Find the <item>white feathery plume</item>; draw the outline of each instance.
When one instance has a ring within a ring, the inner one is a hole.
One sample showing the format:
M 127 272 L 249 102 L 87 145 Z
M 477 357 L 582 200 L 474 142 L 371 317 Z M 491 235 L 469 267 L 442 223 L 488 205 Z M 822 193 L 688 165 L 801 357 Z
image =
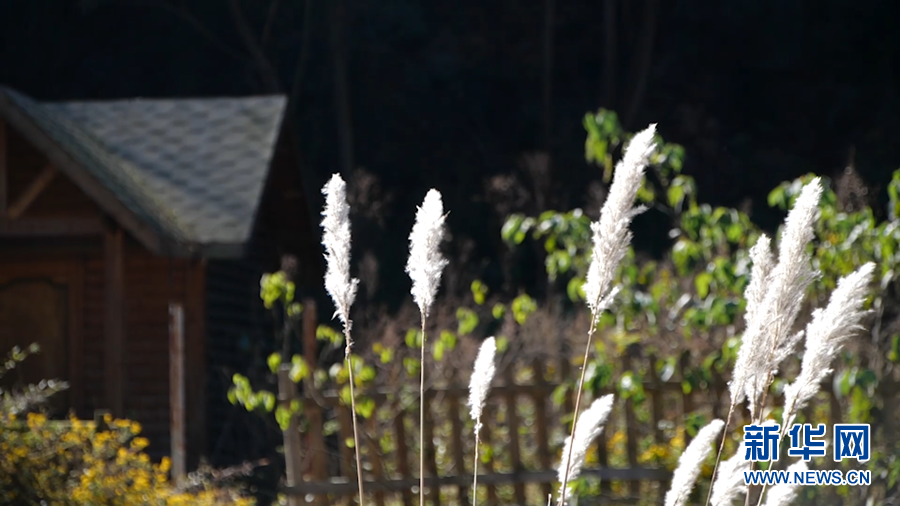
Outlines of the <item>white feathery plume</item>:
M 715 419 L 701 429 L 679 458 L 678 466 L 673 474 L 670 488 L 665 497 L 665 506 L 681 506 L 685 505 L 701 471 L 702 464 L 713 451 L 713 446 L 724 425 L 723 420 Z
M 357 291 L 358 279 L 350 278 L 351 232 L 349 213 L 349 206 L 346 200 L 346 184 L 339 174 L 334 174 L 322 189 L 326 199 L 322 222 L 323 234 L 322 243 L 325 247 L 326 268 L 325 286 L 336 307 L 335 315 L 339 316 L 344 328 L 345 342 L 345 358 L 349 375 L 351 409 L 353 414 L 352 423 L 358 483 L 359 504 L 364 505 L 364 489 L 356 412 L 353 370 L 350 358 L 352 345 L 350 311 Z
M 815 278 L 815 272 L 810 268 L 811 256 L 807 249 L 814 236 L 814 224 L 818 214 L 818 203 L 822 190 L 819 178 L 815 178 L 803 188 L 788 216 L 779 246 L 779 259 L 769 276 L 769 286 L 755 322 L 746 332 L 759 334 L 755 345 L 747 349 L 750 355 L 746 364 L 752 369 L 746 371 L 745 393 L 749 402 L 751 414 L 755 419 L 763 407 L 759 405 L 772 377 L 778 368 L 779 360 L 786 356 L 799 337 L 791 334 L 792 327 L 801 308 L 807 288 Z
M 594 401 L 578 418 L 578 423 L 574 437 L 570 436 L 566 439 L 562 455 L 562 460 L 558 469 L 558 479 L 561 484 L 560 496 L 564 505 L 568 500 L 568 490 L 562 490 L 562 483 L 570 482 L 579 476 L 585 460 L 587 452 L 592 441 L 600 434 L 613 406 L 614 394 L 608 394 Z M 567 462 L 567 457 L 571 454 L 571 460 Z M 565 475 L 568 468 L 568 476 Z
M 410 253 L 406 269 L 412 281 L 411 293 L 423 316 L 427 317 L 439 287 L 442 270 L 447 265 L 447 261 L 440 252 L 440 245 L 445 233 L 444 225 L 445 219 L 440 192 L 432 188 L 426 195 L 422 205 L 418 209 L 415 222 L 409 238 L 410 244 Z
M 750 352 L 757 344 L 759 334 L 747 331 L 755 325 L 766 293 L 767 280 L 772 268 L 773 260 L 770 248 L 771 241 L 765 234 L 761 234 L 755 244 L 750 251 L 752 265 L 749 282 L 745 291 L 746 306 L 745 317 L 745 332 L 741 339 L 741 343 L 729 388 L 732 408 L 744 399 L 744 388 L 747 378 L 747 373 L 752 368 L 748 363 Z
M 321 225 L 323 229 L 323 236 L 322 243 L 325 248 L 325 257 L 327 266 L 325 276 L 325 287 L 334 302 L 336 310 L 335 315 L 340 317 L 346 331 L 349 331 L 350 317 L 350 308 L 354 301 L 357 289 L 358 279 L 350 279 L 350 265 L 351 231 L 349 215 L 349 206 L 346 200 L 346 184 L 339 174 L 334 174 L 323 188 L 322 192 L 326 197 Z
M 734 500 L 742 496 L 747 493 L 748 488 L 744 481 L 743 471 L 750 471 L 750 461 L 744 459 L 744 454 L 746 450 L 745 444 L 742 442 L 739 446 L 735 454 L 729 459 L 722 462 L 719 468 L 717 476 L 712 486 L 710 502 L 711 506 L 731 506 Z
M 734 455 L 720 465 L 718 473 L 712 486 L 710 501 L 711 506 L 731 506 L 734 500 L 748 493 L 748 488 L 744 481 L 744 471 L 749 471 L 751 462 L 745 459 L 746 446 L 742 441 Z M 775 425 L 775 421 L 770 419 L 765 421 L 762 425 L 767 426 Z
M 475 423 L 474 430 L 475 440 L 473 474 L 473 486 L 472 490 L 473 506 L 477 504 L 478 449 L 479 441 L 479 433 L 482 426 L 481 417 L 491 382 L 495 373 L 495 364 L 496 346 L 494 337 L 489 337 L 482 344 L 477 355 L 472 376 L 470 382 L 468 404 L 470 408 L 470 414 Z
M 613 284 L 619 264 L 625 255 L 632 236 L 629 226 L 633 217 L 644 209 L 632 207 L 643 178 L 643 172 L 656 145 L 654 139 L 656 124 L 651 124 L 644 130 L 634 135 L 625 150 L 622 160 L 617 164 L 608 196 L 602 208 L 599 221 L 591 224 L 593 235 L 592 258 L 583 288 L 591 315 L 591 324 L 588 335 L 574 409 L 572 435 L 579 434 L 580 408 L 587 364 L 596 323 L 602 313 L 611 303 L 617 292 Z M 570 453 L 574 447 L 568 447 L 560 471 L 560 487 L 559 506 L 565 503 L 570 463 L 577 462 Z
M 875 265 L 870 262 L 865 264 L 856 271 L 840 279 L 825 308 L 814 310 L 813 316 L 806 329 L 806 344 L 801 366 L 801 371 L 796 380 L 785 388 L 785 406 L 783 422 L 785 427 L 791 425 L 796 415 L 818 392 L 823 379 L 832 372 L 831 364 L 846 342 L 860 326 L 860 321 L 866 313 L 863 306 Z
M 632 206 L 643 179 L 643 172 L 655 147 L 654 137 L 656 124 L 651 124 L 648 128 L 634 135 L 625 150 L 622 160 L 617 164 L 608 196 L 602 208 L 599 222 L 592 223 L 593 239 L 592 258 L 584 287 L 587 302 L 595 321 L 611 301 L 611 290 L 618 266 L 627 251 L 631 238 L 629 227 L 632 218 L 644 209 Z
M 489 337 L 482 344 L 477 355 L 470 383 L 468 404 L 470 408 L 470 416 L 475 422 L 475 433 L 477 434 L 482 426 L 480 420 L 492 379 L 495 373 L 495 364 L 496 346 L 494 337 Z
M 772 486 L 766 497 L 765 506 L 791 506 L 794 502 L 799 492 L 800 486 L 793 483 L 782 483 Z M 796 472 L 805 472 L 809 469 L 807 465 L 802 459 L 789 466 L 785 471 L 791 475 Z
M 444 223 L 445 219 L 440 191 L 432 189 L 427 192 L 422 205 L 418 209 L 415 222 L 409 237 L 410 249 L 406 270 L 412 281 L 411 293 L 420 310 L 422 338 L 420 350 L 420 429 L 424 426 L 425 356 L 425 340 L 426 321 L 438 290 L 442 271 L 448 262 L 440 253 L 440 245 L 445 235 Z M 424 451 L 419 451 L 420 474 L 419 495 L 421 504 L 425 504 L 424 493 Z M 420 430 L 419 435 L 420 450 L 424 448 L 424 432 Z

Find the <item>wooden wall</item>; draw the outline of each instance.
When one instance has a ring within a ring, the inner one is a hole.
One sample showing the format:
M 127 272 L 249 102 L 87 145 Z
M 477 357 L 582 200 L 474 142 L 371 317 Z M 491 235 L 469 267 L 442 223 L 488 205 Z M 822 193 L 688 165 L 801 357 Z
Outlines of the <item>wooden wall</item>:
M 141 423 L 150 442 L 151 455 L 158 457 L 169 453 L 169 375 L 168 304 L 173 301 L 184 304 L 185 316 L 188 451 L 195 463 L 198 455 L 206 452 L 205 387 L 205 262 L 154 256 L 126 234 L 124 238 L 123 278 L 124 282 L 122 390 L 124 415 Z M 64 268 L 69 289 L 81 294 L 77 304 L 69 306 L 71 320 L 69 362 L 77 365 L 80 381 L 74 387 L 72 407 L 80 417 L 91 417 L 95 409 L 109 409 L 106 360 L 108 347 L 105 249 L 103 235 L 92 237 L 0 237 L 0 278 L 13 279 L 18 268 L 32 276 Z M 107 229 L 116 227 L 93 202 L 62 174 L 58 173 L 21 216 L 20 220 L 88 218 L 102 221 Z M 12 204 L 47 165 L 46 159 L 16 132 L 7 128 L 6 156 L 8 201 Z

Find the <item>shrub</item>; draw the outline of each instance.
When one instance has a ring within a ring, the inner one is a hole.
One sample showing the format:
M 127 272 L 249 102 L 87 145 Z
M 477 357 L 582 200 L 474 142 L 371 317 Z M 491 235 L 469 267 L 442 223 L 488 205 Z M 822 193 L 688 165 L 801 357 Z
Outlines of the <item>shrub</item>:
M 195 493 L 181 491 L 168 480 L 169 458 L 155 465 L 144 451 L 149 443 L 147 439 L 140 437 L 141 425 L 135 421 L 112 419 L 108 414 L 104 420 L 107 427 L 97 429 L 95 422 L 85 422 L 73 417 L 66 421 L 52 421 L 37 413 L 28 413 L 24 420 L 10 413 L 0 416 L 0 504 L 39 504 L 58 505 L 81 504 L 128 505 L 208 505 L 228 503 L 248 506 L 253 502 L 227 490 L 206 489 Z

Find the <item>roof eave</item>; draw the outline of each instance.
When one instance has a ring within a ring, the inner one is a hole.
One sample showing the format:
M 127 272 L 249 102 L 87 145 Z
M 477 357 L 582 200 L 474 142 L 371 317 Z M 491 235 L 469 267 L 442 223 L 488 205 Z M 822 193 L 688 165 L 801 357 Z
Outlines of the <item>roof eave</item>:
M 143 245 L 154 254 L 163 254 L 168 248 L 166 242 L 159 234 L 140 220 L 107 189 L 92 176 L 25 113 L 9 100 L 5 92 L 0 88 L 0 115 L 40 151 L 59 169 L 119 224 L 136 238 Z

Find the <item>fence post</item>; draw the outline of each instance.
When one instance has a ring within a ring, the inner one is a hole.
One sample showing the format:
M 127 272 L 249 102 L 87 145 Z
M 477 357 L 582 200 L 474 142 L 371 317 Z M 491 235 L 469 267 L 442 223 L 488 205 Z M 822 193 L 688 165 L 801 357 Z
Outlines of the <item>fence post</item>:
M 638 443 L 637 424 L 634 409 L 634 400 L 630 397 L 625 399 L 626 447 L 627 459 L 631 468 L 636 468 L 638 464 L 637 459 L 637 449 Z M 623 357 L 623 364 L 624 372 L 632 371 L 632 358 L 640 356 L 640 347 L 636 343 L 627 347 Z M 639 496 L 640 490 L 640 482 L 635 480 L 629 481 L 629 492 L 634 497 Z
M 186 474 L 185 431 L 185 395 L 184 372 L 184 312 L 181 304 L 172 302 L 169 306 L 169 363 L 170 409 L 170 432 L 172 469 L 172 476 L 176 483 L 181 484 Z
M 535 358 L 532 361 L 532 366 L 535 384 L 541 387 L 532 397 L 535 407 L 535 424 L 538 448 L 538 452 L 542 468 L 547 469 L 552 469 L 549 446 L 546 406 L 547 397 L 549 390 L 546 385 L 545 370 L 542 360 Z M 542 489 L 543 497 L 552 494 L 552 488 L 550 483 L 542 483 Z
M 286 475 L 287 487 L 299 485 L 302 481 L 301 456 L 300 433 L 299 435 L 297 415 L 292 415 L 288 426 L 283 432 Z M 291 366 L 289 360 L 288 363 L 282 363 L 278 369 L 278 391 L 279 403 L 282 408 L 290 410 L 292 402 L 297 399 L 297 392 L 294 384 L 290 377 Z M 301 498 L 292 494 L 288 500 L 290 506 L 300 506 Z
M 515 364 L 514 362 L 506 366 L 504 373 L 505 382 L 509 388 L 506 396 L 507 406 L 507 419 L 509 431 L 509 445 L 510 455 L 514 473 L 520 473 L 523 469 L 521 460 L 519 434 L 518 435 L 519 421 L 517 410 L 517 394 L 515 388 L 514 370 Z M 514 485 L 514 493 L 517 504 L 526 504 L 524 484 L 518 481 Z
M 454 367 L 451 370 L 451 387 L 452 393 L 449 393 L 448 397 L 449 408 L 448 412 L 451 418 L 452 442 L 452 448 L 454 463 L 458 473 L 464 475 L 466 470 L 464 450 L 464 441 L 462 423 L 460 419 L 461 410 L 460 409 L 459 397 L 456 392 L 456 388 L 458 381 L 458 368 Z M 457 496 L 458 504 L 462 505 L 467 503 L 467 494 L 468 488 L 465 484 L 461 483 L 457 485 Z
M 302 340 L 303 354 L 309 370 L 309 377 L 303 381 L 304 395 L 308 403 L 304 406 L 304 414 L 309 422 L 308 444 L 313 478 L 318 481 L 324 481 L 327 477 L 326 446 L 324 441 L 322 408 L 316 401 L 313 395 L 314 388 L 312 379 L 317 368 L 317 362 L 318 344 L 316 334 L 318 324 L 317 319 L 317 308 L 315 300 L 307 297 L 303 302 Z M 317 495 L 314 502 L 318 506 L 328 506 L 327 497 Z

